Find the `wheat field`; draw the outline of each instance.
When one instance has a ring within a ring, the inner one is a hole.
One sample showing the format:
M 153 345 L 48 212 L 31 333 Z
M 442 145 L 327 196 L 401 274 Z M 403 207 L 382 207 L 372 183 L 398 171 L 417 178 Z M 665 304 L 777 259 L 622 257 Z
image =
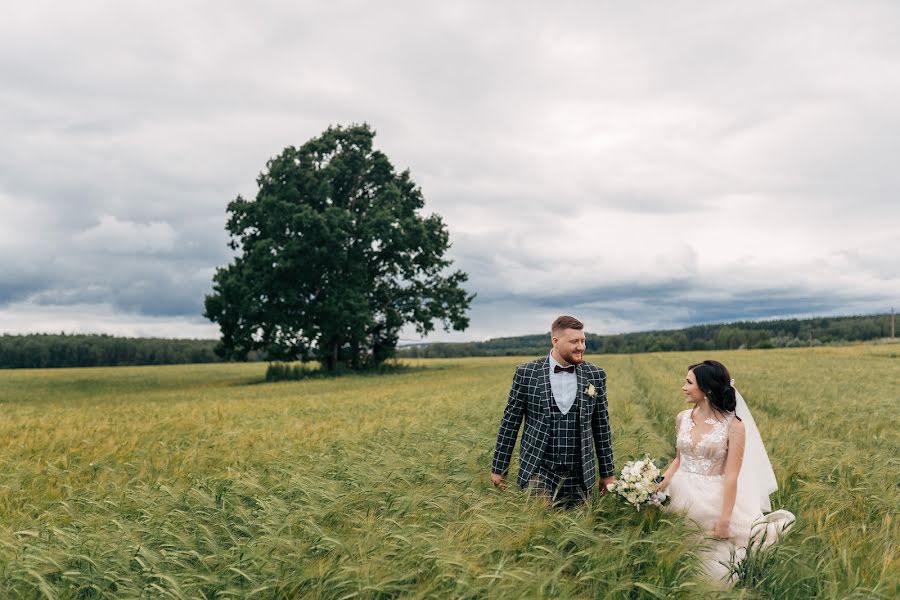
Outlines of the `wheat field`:
M 488 476 L 496 432 L 515 365 L 527 358 L 462 359 L 409 362 L 409 370 L 393 374 L 264 384 L 264 364 L 0 371 L 0 597 L 5 598 L 797 598 L 890 598 L 899 596 L 900 345 L 884 344 L 809 349 L 595 356 L 588 359 L 606 368 L 617 466 L 641 453 L 672 457 L 675 415 L 684 406 L 680 388 L 688 364 L 711 357 L 728 364 L 763 433 L 780 485 L 772 504 L 797 514 L 797 528 L 770 552 L 748 558 L 735 589 L 716 592 L 697 576 L 697 546 L 691 524 L 652 509 L 636 513 L 610 496 L 573 510 L 547 509 L 519 490 L 494 490 Z

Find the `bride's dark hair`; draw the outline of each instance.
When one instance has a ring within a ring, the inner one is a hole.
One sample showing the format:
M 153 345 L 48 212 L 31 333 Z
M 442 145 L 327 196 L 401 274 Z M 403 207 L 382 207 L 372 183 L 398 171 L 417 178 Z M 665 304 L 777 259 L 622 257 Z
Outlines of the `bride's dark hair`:
M 691 365 L 688 370 L 693 371 L 697 386 L 704 392 L 712 408 L 719 412 L 735 412 L 736 398 L 735 391 L 731 383 L 731 377 L 729 371 L 722 363 L 712 360 L 706 360 L 701 363 Z

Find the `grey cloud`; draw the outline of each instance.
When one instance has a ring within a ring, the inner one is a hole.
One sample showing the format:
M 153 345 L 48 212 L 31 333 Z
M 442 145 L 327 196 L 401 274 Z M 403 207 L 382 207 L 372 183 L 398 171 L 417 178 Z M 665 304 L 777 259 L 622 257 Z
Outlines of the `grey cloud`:
M 821 295 L 793 288 L 762 289 L 743 294 L 716 296 L 712 289 L 709 297 L 697 296 L 698 288 L 681 281 L 655 286 L 642 286 L 585 290 L 573 298 L 566 296 L 543 295 L 539 296 L 513 295 L 477 302 L 473 309 L 473 321 L 478 329 L 469 336 L 444 334 L 436 337 L 450 340 L 473 339 L 539 333 L 548 330 L 553 318 L 560 314 L 573 314 L 585 321 L 588 330 L 593 333 L 610 334 L 649 330 L 679 328 L 695 324 L 853 314 L 867 314 L 889 310 L 889 298 L 875 298 Z M 513 324 L 503 315 L 517 315 Z
M 196 316 L 202 312 L 203 298 L 211 289 L 211 273 L 205 265 L 192 264 L 187 261 L 168 262 L 136 260 L 132 257 L 107 258 L 102 263 L 75 267 L 70 261 L 60 264 L 61 272 L 57 278 L 42 289 L 29 295 L 26 299 L 37 305 L 65 305 L 108 304 L 122 311 L 153 316 Z
M 379 133 L 376 143 L 423 188 L 428 210 L 442 214 L 450 229 L 456 266 L 470 272 L 470 290 L 478 292 L 468 336 L 522 333 L 573 299 L 608 328 L 646 328 L 650 324 L 873 308 L 899 292 L 896 263 L 887 257 L 900 227 L 896 162 L 900 125 L 893 108 L 900 100 L 900 38 L 892 32 L 900 11 L 894 2 L 874 2 L 861 7 L 835 3 L 711 5 L 690 10 L 583 2 L 550 8 L 506 3 L 405 3 L 383 6 L 338 1 L 329 3 L 203 4 L 122 6 L 90 1 L 68 8 L 44 1 L 15 5 L 0 24 L 0 252 L 0 305 L 24 307 L 29 298 L 43 315 L 74 305 L 94 323 L 88 304 L 127 314 L 198 317 L 212 271 L 229 260 L 224 207 L 237 195 L 254 196 L 256 176 L 270 157 L 317 134 L 330 124 L 369 121 Z M 723 282 L 742 281 L 735 291 Z
M 12 274 L 4 272 L 0 281 L 0 306 L 23 300 L 42 290 L 46 289 L 47 286 L 52 284 L 52 280 L 32 274 Z
M 144 253 L 167 253 L 173 249 L 176 241 L 176 233 L 170 224 L 164 221 L 154 221 L 142 224 L 131 221 L 121 221 L 110 215 L 103 215 L 98 224 L 74 235 L 73 240 L 78 248 L 95 252 L 107 252 L 115 254 Z

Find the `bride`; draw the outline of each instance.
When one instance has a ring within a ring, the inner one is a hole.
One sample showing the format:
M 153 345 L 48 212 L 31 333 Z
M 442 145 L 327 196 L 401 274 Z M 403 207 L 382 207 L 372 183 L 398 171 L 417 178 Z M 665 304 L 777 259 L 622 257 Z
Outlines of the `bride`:
M 747 547 L 764 548 L 775 542 L 779 535 L 791 527 L 795 519 L 792 513 L 782 510 L 763 515 L 771 510 L 769 495 L 777 489 L 775 476 L 757 428 L 744 400 L 736 390 L 726 367 L 717 361 L 708 360 L 689 367 L 683 390 L 686 401 L 695 406 L 678 414 L 676 418 L 676 457 L 666 470 L 660 489 L 666 490 L 671 499 L 667 509 L 682 512 L 702 526 L 715 540 L 702 554 L 704 570 L 711 579 L 727 584 L 733 583 L 731 564 L 732 556 L 737 563 L 744 559 Z

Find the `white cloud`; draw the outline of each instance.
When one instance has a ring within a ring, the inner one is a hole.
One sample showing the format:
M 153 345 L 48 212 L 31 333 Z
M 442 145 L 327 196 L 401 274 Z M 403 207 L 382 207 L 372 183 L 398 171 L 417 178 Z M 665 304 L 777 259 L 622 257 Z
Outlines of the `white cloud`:
M 239 194 L 253 197 L 255 176 L 284 146 L 301 144 L 331 124 L 369 121 L 379 133 L 375 144 L 422 186 L 429 210 L 442 214 L 450 229 L 454 257 L 478 293 L 467 338 L 544 331 L 547 316 L 573 305 L 610 330 L 798 313 L 885 310 L 898 295 L 900 275 L 890 252 L 900 244 L 900 173 L 895 166 L 900 134 L 900 40 L 894 31 L 900 8 L 890 1 L 855 4 L 804 2 L 642 7 L 589 2 L 550 6 L 483 2 L 371 4 L 352 2 L 142 4 L 137 6 L 88 1 L 69 6 L 37 1 L 10 7 L 0 28 L 0 304 L 37 328 L 46 322 L 24 307 L 29 302 L 76 314 L 84 304 L 110 311 L 110 319 L 134 319 L 163 328 L 165 319 L 198 319 L 211 271 L 230 260 L 223 229 L 226 204 Z
M 120 221 L 115 216 L 103 215 L 98 224 L 73 236 L 76 248 L 97 253 L 120 254 L 152 254 L 169 252 L 174 249 L 177 235 L 173 227 L 165 222 L 136 223 L 132 221 Z
M 0 308 L 0 332 L 15 334 L 40 332 L 49 333 L 93 333 L 133 337 L 192 338 L 199 339 L 215 338 L 219 335 L 216 327 L 201 317 L 177 316 L 155 317 L 140 313 L 122 311 L 111 305 L 102 303 L 92 304 L 39 305 L 22 301 Z

